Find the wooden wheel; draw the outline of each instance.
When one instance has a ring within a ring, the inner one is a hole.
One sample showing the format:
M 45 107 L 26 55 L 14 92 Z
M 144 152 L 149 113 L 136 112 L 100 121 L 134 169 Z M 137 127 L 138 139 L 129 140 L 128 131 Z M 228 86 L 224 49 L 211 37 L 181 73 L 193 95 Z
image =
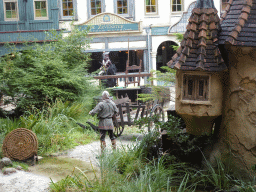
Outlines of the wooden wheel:
M 114 132 L 113 130 L 115 137 L 117 137 L 121 136 L 122 133 L 124 129 L 124 126 L 120 126 L 122 125 L 116 121 L 118 120 L 114 119 L 113 121 L 114 125 Z
M 150 131 L 151 128 L 156 128 L 155 125 L 155 123 L 160 122 L 164 122 L 165 118 L 164 120 L 164 112 L 163 108 L 160 104 L 156 104 L 158 105 L 155 105 L 152 109 L 150 113 L 150 117 L 152 118 L 151 122 L 150 122 L 148 127 L 148 131 Z

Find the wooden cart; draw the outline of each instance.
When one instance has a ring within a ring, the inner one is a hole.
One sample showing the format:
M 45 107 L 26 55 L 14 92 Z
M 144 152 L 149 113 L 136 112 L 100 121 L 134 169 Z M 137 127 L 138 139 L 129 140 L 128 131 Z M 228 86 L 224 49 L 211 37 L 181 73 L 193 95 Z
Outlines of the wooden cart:
M 126 124 L 127 125 L 129 126 L 134 125 L 134 122 L 139 118 L 156 116 L 157 117 L 153 119 L 157 119 L 159 121 L 164 121 L 164 111 L 162 105 L 158 104 L 155 100 L 155 102 L 148 102 L 144 104 L 140 103 L 137 105 L 132 105 L 130 100 L 128 96 L 126 96 L 126 97 L 114 100 L 115 103 L 118 109 L 118 112 L 114 118 L 113 116 L 114 127 L 115 125 L 114 133 L 116 137 L 120 136 L 122 133 Z M 94 130 L 98 129 L 97 126 L 96 126 L 89 122 L 87 122 Z M 148 131 L 150 131 L 150 126 L 148 126 Z

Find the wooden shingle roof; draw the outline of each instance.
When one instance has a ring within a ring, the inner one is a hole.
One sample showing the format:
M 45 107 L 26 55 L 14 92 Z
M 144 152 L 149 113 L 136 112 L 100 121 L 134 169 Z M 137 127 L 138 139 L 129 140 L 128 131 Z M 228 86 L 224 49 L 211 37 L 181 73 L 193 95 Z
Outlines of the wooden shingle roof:
M 228 44 L 242 46 L 256 46 L 256 1 L 250 0 L 229 0 L 228 4 L 223 14 L 222 14 L 220 22 L 222 30 L 221 30 L 219 38 L 219 44 Z
M 172 60 L 167 63 L 168 66 L 176 69 L 193 71 L 197 70 L 204 71 L 208 71 L 212 72 L 225 70 L 227 68 L 222 58 L 220 51 L 218 47 L 218 34 L 220 27 L 219 22 L 220 20 L 218 16 L 212 0 L 198 0 L 196 5 L 192 12 L 189 22 L 187 26 L 187 30 L 181 43 L 181 45 L 178 49 L 176 53 L 172 58 Z

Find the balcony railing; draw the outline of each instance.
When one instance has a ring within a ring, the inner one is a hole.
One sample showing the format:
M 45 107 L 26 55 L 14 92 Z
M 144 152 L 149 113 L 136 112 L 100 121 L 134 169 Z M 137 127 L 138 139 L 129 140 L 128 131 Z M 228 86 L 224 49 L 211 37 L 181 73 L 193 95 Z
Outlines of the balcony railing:
M 141 80 L 146 77 L 150 77 L 153 75 L 150 73 L 143 72 L 139 73 L 127 73 L 129 74 L 121 73 L 117 73 L 116 75 L 112 75 L 96 76 L 92 77 L 99 80 L 99 85 L 101 82 L 101 80 L 108 79 L 116 79 L 116 86 L 124 86 L 125 84 L 126 79 L 133 78 L 141 78 Z M 151 82 L 150 82 L 151 84 L 153 83 Z M 141 82 L 143 82 L 142 80 Z M 145 84 L 145 81 L 144 82 Z

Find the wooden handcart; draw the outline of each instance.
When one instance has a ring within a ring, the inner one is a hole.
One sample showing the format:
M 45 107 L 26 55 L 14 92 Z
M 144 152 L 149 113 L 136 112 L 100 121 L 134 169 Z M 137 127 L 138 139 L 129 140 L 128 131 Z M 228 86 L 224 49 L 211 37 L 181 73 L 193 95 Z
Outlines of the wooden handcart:
M 114 118 L 113 116 L 114 127 L 115 125 L 114 133 L 116 137 L 121 136 L 124 130 L 125 126 L 126 125 L 131 126 L 132 124 L 133 126 L 135 121 L 139 118 L 148 117 L 153 117 L 154 115 L 154 120 L 160 121 L 164 121 L 164 111 L 162 105 L 157 103 L 156 101 L 154 102 L 148 102 L 144 104 L 140 103 L 137 105 L 132 105 L 130 100 L 128 96 L 126 96 L 126 97 L 114 100 L 115 103 L 118 109 L 118 112 Z M 95 130 L 99 129 L 98 128 L 98 127 L 89 122 L 86 122 Z M 150 131 L 150 126 L 148 126 L 148 131 Z

